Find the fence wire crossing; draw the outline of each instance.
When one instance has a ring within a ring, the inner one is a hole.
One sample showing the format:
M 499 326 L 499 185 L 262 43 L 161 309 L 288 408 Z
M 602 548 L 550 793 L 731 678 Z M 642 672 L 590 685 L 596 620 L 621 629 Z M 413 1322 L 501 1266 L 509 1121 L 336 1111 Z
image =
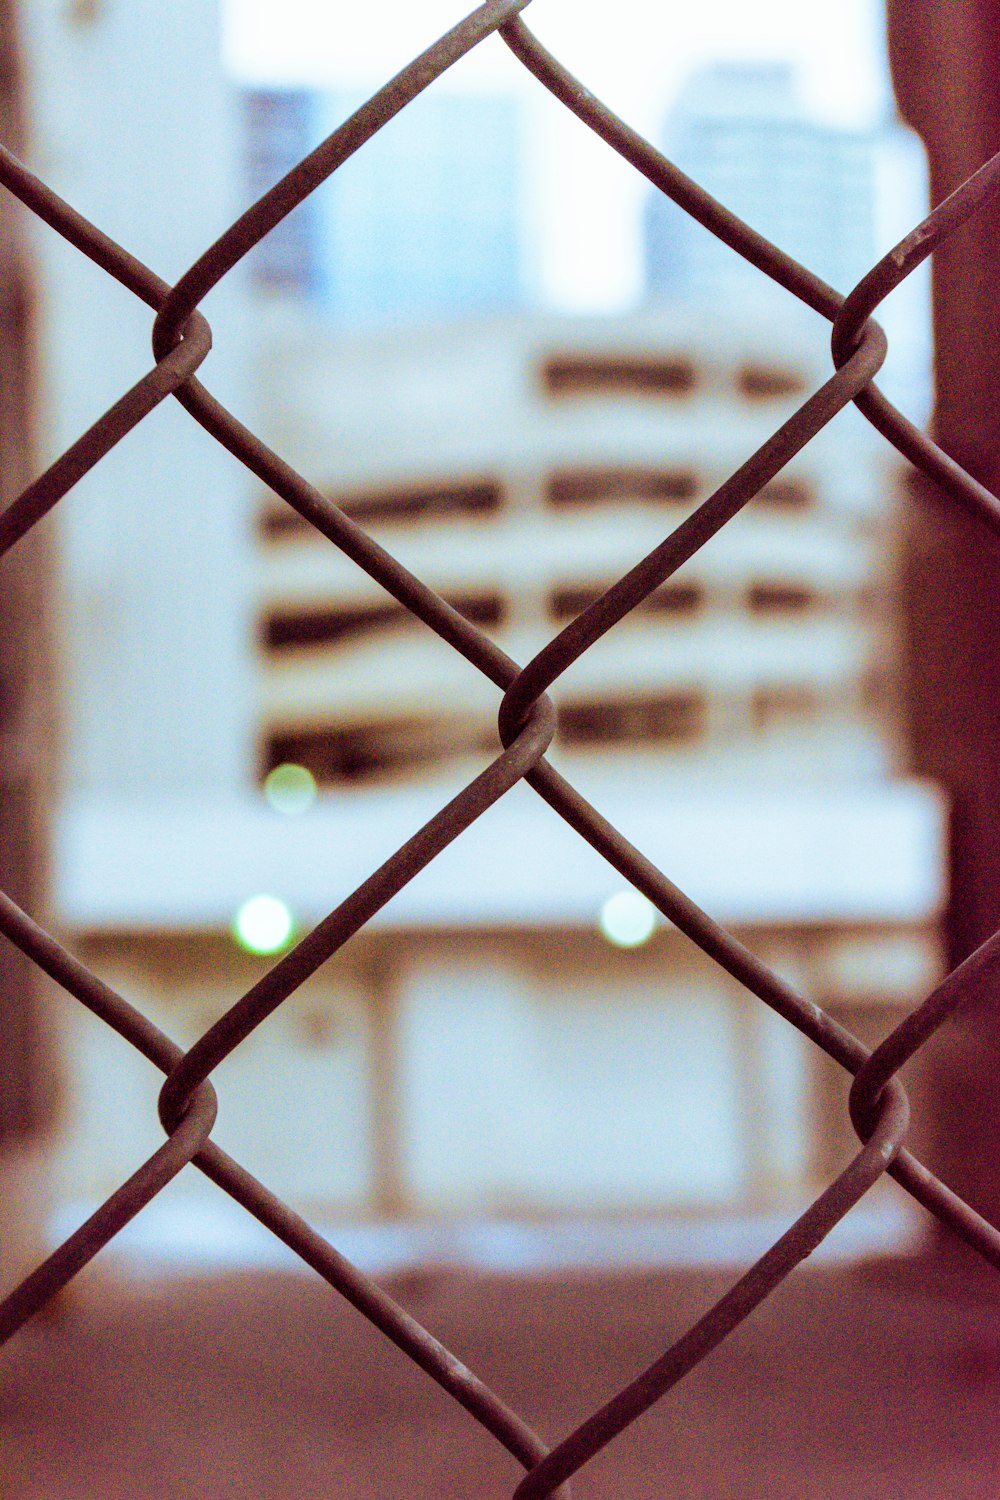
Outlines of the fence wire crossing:
M 0 556 L 14 546 L 121 438 L 170 395 L 254 475 L 498 687 L 500 754 L 239 999 L 186 1053 L 64 948 L 6 895 L 0 892 L 0 931 L 37 965 L 165 1074 L 158 1110 L 167 1138 L 157 1151 L 0 1305 L 0 1340 L 7 1340 L 84 1266 L 187 1165 L 193 1164 L 287 1245 L 486 1428 L 526 1471 L 512 1493 L 519 1500 L 569 1494 L 569 1479 L 707 1355 L 812 1251 L 885 1172 L 992 1265 L 1000 1269 L 1000 1234 L 904 1147 L 910 1110 L 897 1073 L 957 1006 L 1000 977 L 1000 933 L 983 944 L 871 1052 L 844 1027 L 792 989 L 702 911 L 544 759 L 557 722 L 547 691 L 587 649 L 648 597 L 732 518 L 850 401 L 911 462 L 985 525 L 1000 534 L 1000 503 L 896 409 L 873 382 L 887 352 L 884 334 L 872 316 L 882 300 L 954 230 L 1000 192 L 1000 153 L 985 164 L 886 256 L 844 297 L 738 219 L 624 123 L 545 50 L 519 17 L 529 0 L 487 0 L 397 75 L 238 219 L 172 288 L 68 205 L 2 147 L 0 180 L 24 205 L 152 309 L 154 366 L 0 514 Z M 522 779 L 693 943 L 851 1074 L 850 1115 L 862 1146 L 847 1167 L 722 1299 L 639 1375 L 552 1447 L 383 1291 L 211 1139 L 217 1103 L 211 1079 L 216 1067 L 431 860 Z M 832 374 L 746 462 L 660 544 L 521 667 L 393 557 L 233 416 L 195 377 L 211 346 L 211 330 L 198 308 L 203 298 L 259 241 L 397 113 L 472 48 L 495 31 L 541 85 L 668 197 L 759 271 L 832 323 Z

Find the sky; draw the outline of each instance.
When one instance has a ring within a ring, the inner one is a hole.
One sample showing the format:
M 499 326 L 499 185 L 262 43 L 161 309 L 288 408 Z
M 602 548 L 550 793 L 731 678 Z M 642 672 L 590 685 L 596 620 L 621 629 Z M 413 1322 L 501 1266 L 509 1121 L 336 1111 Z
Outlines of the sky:
M 534 0 L 523 17 L 536 34 L 584 83 L 644 134 L 658 138 L 667 108 L 684 78 L 702 63 L 721 58 L 785 59 L 796 66 L 801 96 L 811 114 L 848 125 L 867 125 L 885 117 L 892 106 L 885 53 L 883 0 L 838 0 L 836 11 L 795 0 L 709 0 L 702 5 L 661 0 Z M 528 247 L 538 300 L 569 311 L 613 311 L 633 303 L 641 290 L 640 204 L 646 189 L 643 180 L 545 94 L 496 37 L 490 37 L 433 86 L 516 93 L 523 97 L 531 142 L 525 186 L 525 218 L 537 240 Z M 230 73 L 243 81 L 376 88 L 472 8 L 471 0 L 366 0 L 364 7 L 341 0 L 222 0 L 225 56 Z
M 701 6 L 661 0 L 591 0 L 534 0 L 523 17 L 539 38 L 590 86 L 641 130 L 654 126 L 683 76 L 708 57 L 780 57 L 799 63 L 807 98 L 821 115 L 851 123 L 870 121 L 884 106 L 887 93 L 882 0 L 838 0 L 835 26 L 827 18 L 835 12 L 797 0 L 710 0 Z M 223 0 L 227 60 L 234 72 L 250 77 L 320 82 L 348 77 L 364 83 L 393 73 L 473 7 L 453 0 L 368 0 L 364 8 L 344 0 Z M 501 42 L 491 38 L 454 70 L 453 81 L 464 86 L 507 86 L 517 67 Z

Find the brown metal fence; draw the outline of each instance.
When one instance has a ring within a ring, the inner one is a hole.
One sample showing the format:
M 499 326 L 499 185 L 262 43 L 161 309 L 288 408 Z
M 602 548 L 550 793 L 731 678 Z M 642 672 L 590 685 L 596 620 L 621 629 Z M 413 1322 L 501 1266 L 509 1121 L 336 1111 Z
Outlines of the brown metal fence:
M 736 218 L 613 114 L 538 43 L 519 17 L 529 0 L 488 0 L 393 79 L 251 208 L 171 287 L 56 196 L 10 153 L 0 147 L 0 180 L 24 205 L 152 309 L 154 367 L 0 514 L 0 555 L 12 549 L 121 438 L 170 395 L 231 454 L 412 613 L 484 674 L 498 689 L 499 752 L 495 759 L 184 1052 L 128 1002 L 72 956 L 6 894 L 0 894 L 0 929 L 11 944 L 165 1073 L 159 1109 L 167 1140 L 147 1162 L 0 1305 L 0 1340 L 9 1338 L 107 1244 L 180 1171 L 191 1163 L 273 1232 L 486 1428 L 527 1471 L 515 1491 L 518 1500 L 568 1493 L 569 1479 L 705 1357 L 816 1247 L 885 1172 L 991 1264 L 1000 1269 L 1000 1234 L 904 1148 L 910 1109 L 897 1073 L 958 1005 L 983 993 L 1000 972 L 1000 934 L 984 943 L 870 1053 L 848 1030 L 790 988 L 673 885 L 544 759 L 557 719 L 547 691 L 576 659 L 659 586 L 747 504 L 842 408 L 852 401 L 895 448 L 980 523 L 1000 533 L 1000 503 L 894 408 L 873 382 L 886 354 L 886 338 L 872 316 L 881 301 L 945 238 L 1000 192 L 1000 155 L 991 159 L 878 263 L 845 298 Z M 714 1307 L 638 1376 L 550 1449 L 528 1425 L 384 1292 L 210 1139 L 217 1103 L 211 1080 L 214 1069 L 424 866 L 522 778 L 699 948 L 851 1074 L 850 1114 L 862 1146 L 849 1165 Z M 226 410 L 195 377 L 212 341 L 198 304 L 245 254 L 395 114 L 474 46 L 495 31 L 539 82 L 660 190 L 746 260 L 832 324 L 832 375 L 729 479 L 655 549 L 543 648 L 522 668 L 395 559 Z

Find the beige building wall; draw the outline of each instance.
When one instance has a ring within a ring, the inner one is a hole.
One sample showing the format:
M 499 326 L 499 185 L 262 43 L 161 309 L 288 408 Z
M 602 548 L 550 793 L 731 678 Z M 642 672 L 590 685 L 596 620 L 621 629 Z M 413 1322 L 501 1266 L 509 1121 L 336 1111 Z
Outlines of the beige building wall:
M 799 1204 L 848 1159 L 852 1138 L 846 1112 L 848 1080 L 795 1031 L 665 928 L 643 949 L 624 953 L 579 927 L 564 930 L 404 932 L 367 938 L 329 963 L 237 1050 L 214 1075 L 221 1103 L 215 1138 L 275 1191 L 318 1221 L 409 1216 L 617 1217 L 623 1214 L 759 1213 Z M 926 923 L 841 928 L 760 928 L 738 934 L 797 987 L 869 1035 L 883 1031 L 932 984 L 939 960 L 933 931 Z M 103 1027 L 75 1011 L 68 1023 L 77 1063 L 69 1129 L 58 1162 L 58 1196 L 81 1209 L 108 1194 L 162 1139 L 156 1120 L 157 1072 Z M 190 1043 L 264 968 L 224 937 L 121 935 L 87 942 L 87 958 L 172 1036 Z M 188 1168 L 165 1195 L 172 1214 L 197 1216 L 216 1203 L 219 1192 Z
M 336 339 L 322 327 L 278 320 L 263 338 L 260 423 L 274 446 L 412 569 L 522 662 L 662 540 L 741 464 L 830 373 L 825 342 L 807 321 L 659 305 L 605 321 L 534 316 Z M 902 765 L 894 563 L 897 466 L 854 412 L 826 430 L 680 571 L 560 678 L 552 693 L 562 712 L 555 756 L 572 776 L 583 762 L 645 765 L 678 781 L 871 779 L 891 775 Z M 256 581 L 260 771 L 283 760 L 305 762 L 322 783 L 434 781 L 449 760 L 470 767 L 495 743 L 496 691 L 280 501 L 262 497 Z

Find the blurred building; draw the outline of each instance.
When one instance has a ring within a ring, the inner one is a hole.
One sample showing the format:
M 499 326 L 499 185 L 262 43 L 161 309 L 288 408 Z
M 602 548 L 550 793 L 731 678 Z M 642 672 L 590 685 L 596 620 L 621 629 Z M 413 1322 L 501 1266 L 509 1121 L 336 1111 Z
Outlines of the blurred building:
M 866 128 L 852 128 L 811 117 L 799 96 L 794 70 L 788 62 L 721 61 L 694 72 L 678 96 L 664 125 L 662 146 L 669 158 L 737 215 L 844 295 L 882 256 L 923 218 L 929 206 L 925 154 L 917 136 L 894 118 Z M 645 201 L 644 224 L 646 287 L 652 298 L 693 299 L 709 307 L 770 298 L 782 317 L 789 298 L 661 194 L 651 192 Z M 890 339 L 890 357 L 879 378 L 884 389 L 914 421 L 925 422 L 930 412 L 931 354 L 929 273 L 926 268 L 908 279 L 878 314 Z
M 525 662 L 711 494 L 829 372 L 821 327 L 790 314 L 781 323 L 660 305 L 630 317 L 588 321 L 531 316 L 334 340 L 304 318 L 276 325 L 261 355 L 268 395 L 259 416 L 271 443 L 514 657 Z M 893 567 L 895 461 L 866 424 L 845 413 L 705 548 L 559 680 L 559 747 L 569 766 L 654 772 L 661 785 L 851 780 L 889 775 L 904 764 L 898 704 L 898 603 Z M 283 503 L 263 498 L 259 510 L 257 593 L 261 773 L 287 760 L 304 764 L 323 786 L 438 778 L 449 760 L 468 770 L 496 745 L 496 690 L 433 637 Z
M 621 880 L 523 788 L 509 795 L 405 890 L 220 1070 L 220 1138 L 279 1190 L 317 1214 L 570 1214 L 759 1211 L 790 1206 L 845 1157 L 844 1086 L 804 1042 L 661 922 L 638 935 L 615 924 Z M 929 789 L 900 780 L 891 466 L 864 425 L 848 418 L 829 429 L 718 537 L 558 682 L 556 764 L 653 859 L 806 994 L 873 1036 L 934 981 L 942 811 Z M 331 338 L 307 316 L 260 320 L 258 429 L 269 442 L 521 662 L 694 509 L 826 374 L 824 344 L 807 322 L 784 328 L 663 309 L 609 322 L 535 316 Z M 262 969 L 225 934 L 246 897 L 268 894 L 306 928 L 342 899 L 497 753 L 497 691 L 272 495 L 257 493 L 246 649 L 255 685 L 257 751 L 241 795 L 160 799 L 142 806 L 80 798 L 64 820 L 62 901 L 104 971 L 133 986 L 166 1030 L 193 1039 Z M 114 1041 L 94 1033 L 88 1120 L 111 1141 L 119 1102 L 96 1085 Z M 110 1164 L 84 1131 L 71 1158 L 80 1184 Z M 281 795 L 289 765 L 311 773 L 316 800 Z M 173 733 L 200 732 L 181 711 Z
M 846 1086 L 810 1047 L 661 922 L 639 946 L 607 917 L 621 880 L 521 786 L 432 864 L 219 1068 L 219 1141 L 295 1205 L 320 1216 L 758 1212 L 795 1203 L 847 1155 Z M 67 773 L 55 868 L 58 906 L 76 949 L 169 1033 L 189 1043 L 271 963 L 231 937 L 235 913 L 258 894 L 282 901 L 300 930 L 330 911 L 496 753 L 497 691 L 258 486 L 175 406 L 165 404 L 62 502 Z M 559 681 L 557 763 L 665 871 L 806 993 L 874 1034 L 933 982 L 941 890 L 942 809 L 931 788 L 902 780 L 891 470 L 865 426 L 845 413 L 693 560 Z M 288 459 L 521 662 L 657 542 L 734 470 L 829 371 L 822 325 L 659 309 L 605 322 L 513 314 L 459 320 L 359 330 L 317 311 L 352 281 L 306 215 L 274 256 L 293 295 L 252 296 L 249 274 L 236 273 L 210 298 L 215 344 L 202 376 Z M 59 7 L 43 5 L 45 122 L 38 164 L 72 200 L 164 274 L 174 278 L 235 215 L 239 128 L 218 72 L 211 16 L 201 0 L 185 0 L 166 41 L 150 0 L 70 27 Z M 148 365 L 149 313 L 72 251 L 44 242 L 50 449 L 57 452 Z M 66 1012 L 76 1107 L 59 1166 L 63 1196 L 84 1205 L 106 1194 L 158 1141 L 155 1070 L 74 1004 Z M 219 1195 L 188 1169 L 143 1219 L 205 1246 Z M 297 814 L 262 790 L 269 771 L 290 763 L 310 772 L 320 790 Z M 292 152 L 313 107 L 299 101 L 267 148 Z M 195 55 L 202 106 L 194 120 L 171 81 Z M 369 277 L 388 230 L 358 240 Z M 160 161 L 156 193 L 136 192 L 150 158 Z M 369 309 L 384 283 L 374 276 L 351 305 Z M 388 264 L 381 307 L 398 306 Z M 380 137 L 362 152 L 374 174 Z
M 248 267 L 259 291 L 309 300 L 316 313 L 338 323 L 368 325 L 502 311 L 518 306 L 523 294 L 521 133 L 517 102 L 512 98 L 431 90 L 413 100 L 402 117 L 391 120 L 248 257 Z M 289 89 L 246 91 L 242 100 L 249 198 L 257 199 L 363 103 L 365 95 Z
M 876 156 L 885 133 L 843 129 L 808 118 L 797 98 L 793 68 L 789 63 L 717 63 L 694 74 L 679 95 L 665 127 L 665 150 L 685 171 L 751 225 L 839 290 L 847 291 L 876 260 Z M 647 282 L 651 292 L 685 296 L 709 296 L 737 292 L 762 285 L 761 275 L 659 194 L 647 202 Z

